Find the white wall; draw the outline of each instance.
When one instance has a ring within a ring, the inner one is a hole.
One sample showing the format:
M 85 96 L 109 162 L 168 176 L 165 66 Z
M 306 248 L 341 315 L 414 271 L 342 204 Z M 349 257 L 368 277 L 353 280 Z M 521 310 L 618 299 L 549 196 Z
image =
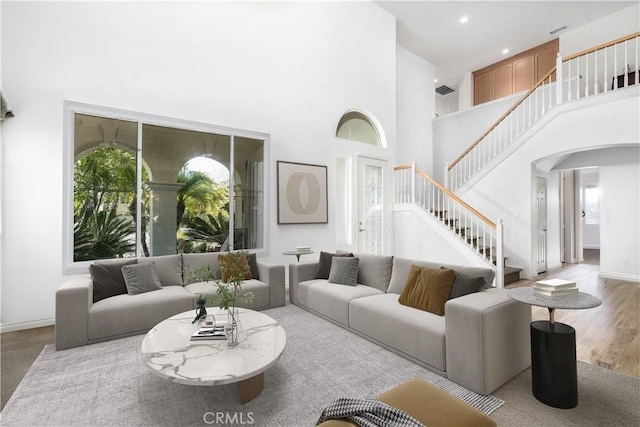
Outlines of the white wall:
M 455 246 L 450 240 L 454 238 L 451 231 L 443 227 L 441 223 L 416 205 L 396 205 L 394 212 L 394 227 L 397 237 L 394 243 L 393 256 L 459 265 L 469 265 L 487 268 L 487 263 L 477 255 L 461 240 Z
M 434 79 L 434 66 L 398 45 L 397 52 L 397 160 L 398 164 L 404 164 L 409 163 L 415 159 L 419 167 L 431 175 L 433 164 L 433 140 L 432 121 L 435 115 L 435 96 Z
M 268 133 L 271 137 L 268 191 L 269 254 L 277 262 L 288 263 L 294 259 L 280 255 L 284 251 L 305 243 L 318 250 L 336 248 L 333 197 L 336 144 L 333 136 L 340 116 L 348 109 L 361 109 L 374 115 L 381 123 L 389 144 L 383 154 L 393 159 L 396 130 L 396 61 L 395 18 L 372 3 L 196 2 L 192 3 L 78 2 L 58 3 L 2 2 L 2 48 L 3 82 L 16 116 L 2 125 L 2 324 L 34 325 L 54 317 L 54 292 L 66 278 L 61 273 L 62 205 L 63 99 Z M 329 175 L 329 224 L 309 225 L 276 225 L 275 162 L 281 160 L 328 165 Z
M 602 18 L 589 24 L 561 33 L 559 37 L 559 48 L 561 56 L 568 56 L 599 45 L 631 34 L 640 30 L 640 3 L 634 5 Z
M 601 233 L 600 266 L 601 276 L 611 278 L 632 280 L 640 282 L 640 158 L 630 158 L 627 163 L 616 166 L 604 166 L 599 168 L 600 176 L 601 211 Z
M 461 197 L 489 218 L 504 218 L 505 253 L 509 258 L 509 265 L 523 268 L 523 278 L 535 276 L 533 226 L 533 220 L 535 199 L 532 164 L 553 155 L 626 144 L 636 145 L 640 143 L 640 115 L 637 89 L 626 89 L 636 96 L 627 96 L 623 93 L 609 93 L 601 96 L 596 100 L 582 100 L 556 107 L 551 113 L 552 120 L 540 129 L 534 136 L 469 190 Z M 618 240 L 615 248 L 608 246 L 617 255 L 626 251 L 633 253 L 640 244 L 640 236 L 628 234 L 624 240 Z M 625 193 L 632 206 L 640 196 L 638 191 L 634 192 L 629 189 Z M 633 213 L 638 223 L 638 210 Z M 606 230 L 602 229 L 603 244 Z M 548 215 L 560 215 L 552 212 L 548 210 Z M 555 241 L 560 242 L 559 236 Z
M 518 94 L 482 104 L 477 106 L 436 119 L 433 123 L 433 136 L 434 146 L 433 157 L 434 177 L 439 183 L 444 183 L 444 163 L 451 163 L 479 137 L 523 95 Z

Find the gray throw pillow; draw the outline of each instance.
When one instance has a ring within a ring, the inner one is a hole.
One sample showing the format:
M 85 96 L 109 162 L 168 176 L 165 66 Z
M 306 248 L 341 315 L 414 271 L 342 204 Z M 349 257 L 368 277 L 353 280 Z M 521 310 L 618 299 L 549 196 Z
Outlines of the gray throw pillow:
M 353 286 L 355 286 L 357 282 L 359 259 L 355 257 L 341 257 L 335 256 L 332 261 L 328 281 L 331 283 Z
M 259 272 L 257 262 L 257 257 L 255 253 L 246 253 L 248 263 L 250 271 L 251 271 L 252 279 L 260 280 L 259 279 Z
M 456 271 L 452 287 L 451 288 L 448 299 L 451 299 L 466 295 L 477 292 L 484 286 L 485 282 L 483 277 L 479 276 L 472 276 Z
M 156 270 L 155 263 L 151 262 L 151 263 L 128 265 L 122 266 L 122 273 L 126 286 L 129 295 L 135 295 L 156 290 L 160 290 L 162 286 Z
M 89 271 L 91 275 L 93 283 L 93 303 L 110 297 L 123 294 L 127 294 L 127 290 L 122 271 L 122 266 L 136 264 L 136 259 L 123 261 L 106 263 L 93 264 L 89 266 Z
M 333 257 L 353 257 L 352 253 L 337 254 L 324 252 L 321 251 L 315 277 L 317 279 L 328 279 L 330 273 L 332 262 Z

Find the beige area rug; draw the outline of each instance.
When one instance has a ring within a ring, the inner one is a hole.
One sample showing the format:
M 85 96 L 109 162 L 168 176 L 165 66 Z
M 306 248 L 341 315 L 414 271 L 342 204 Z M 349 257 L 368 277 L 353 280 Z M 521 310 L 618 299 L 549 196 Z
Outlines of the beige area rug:
M 616 373 L 603 368 L 578 361 L 578 406 L 571 409 L 559 409 L 548 406 L 538 401 L 531 392 L 531 369 L 526 370 L 511 381 L 493 393 L 497 397 L 507 402 L 491 415 L 500 426 L 518 427 L 543 426 L 570 426 L 635 427 L 640 426 L 640 379 Z
M 287 346 L 278 363 L 266 372 L 264 390 L 258 398 L 244 405 L 239 404 L 236 384 L 211 387 L 184 386 L 161 379 L 146 368 L 141 358 L 140 349 L 143 335 L 61 351 L 48 346 L 40 354 L 3 410 L 0 419 L 1 426 L 194 426 L 217 425 L 292 426 L 313 426 L 324 408 L 336 399 L 342 397 L 360 398 L 373 396 L 414 378 L 421 378 L 468 402 L 488 414 L 505 403 L 495 397 L 478 395 L 436 374 L 306 311 L 290 304 L 284 307 L 264 311 L 283 325 L 287 335 Z

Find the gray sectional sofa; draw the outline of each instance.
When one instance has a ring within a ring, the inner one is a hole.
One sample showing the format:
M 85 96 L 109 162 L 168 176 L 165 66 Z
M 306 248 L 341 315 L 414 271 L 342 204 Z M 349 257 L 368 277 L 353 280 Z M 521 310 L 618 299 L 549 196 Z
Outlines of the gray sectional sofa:
M 483 395 L 491 393 L 530 365 L 529 325 L 531 321 L 531 310 L 529 306 L 510 299 L 505 290 L 492 287 L 494 273 L 493 269 L 449 265 L 394 257 L 355 254 L 359 261 L 356 286 L 331 283 L 326 279 L 315 279 L 319 262 L 289 264 L 289 294 L 291 302 L 354 332 L 467 388 Z M 480 291 L 448 300 L 445 305 L 445 315 L 441 316 L 400 304 L 398 299 L 403 290 L 412 264 L 423 267 L 438 269 L 444 267 L 468 277 L 482 278 L 484 283 Z
M 196 300 L 200 294 L 214 295 L 217 289 L 212 282 L 193 282 L 190 278 L 190 271 L 204 265 L 210 265 L 215 271 L 218 267 L 218 253 L 199 253 L 170 255 L 136 259 L 138 264 L 154 263 L 161 286 L 160 289 L 135 295 L 121 294 L 107 297 L 94 302 L 94 287 L 92 277 L 88 274 L 70 277 L 56 292 L 56 350 L 64 349 L 147 332 L 159 322 L 175 314 L 196 308 Z M 258 310 L 285 305 L 285 274 L 284 265 L 271 265 L 258 259 L 256 263 L 258 279 L 244 280 L 241 290 L 254 292 L 254 301 L 244 307 Z M 107 261 L 96 261 L 95 264 L 106 264 L 118 262 L 116 259 Z

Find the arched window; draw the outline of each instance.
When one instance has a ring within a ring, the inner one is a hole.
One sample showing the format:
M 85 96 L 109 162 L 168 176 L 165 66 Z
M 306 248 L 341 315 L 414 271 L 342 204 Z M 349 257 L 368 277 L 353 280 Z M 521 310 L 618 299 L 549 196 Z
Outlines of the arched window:
M 369 144 L 377 146 L 383 146 L 380 135 L 377 127 L 374 123 L 371 118 L 361 112 L 355 111 L 349 111 L 341 117 L 337 127 L 336 137 Z

